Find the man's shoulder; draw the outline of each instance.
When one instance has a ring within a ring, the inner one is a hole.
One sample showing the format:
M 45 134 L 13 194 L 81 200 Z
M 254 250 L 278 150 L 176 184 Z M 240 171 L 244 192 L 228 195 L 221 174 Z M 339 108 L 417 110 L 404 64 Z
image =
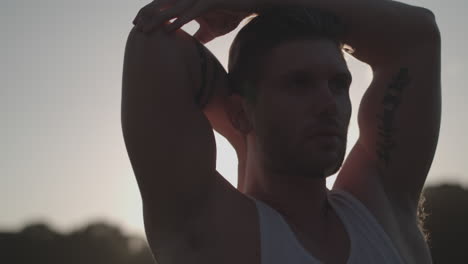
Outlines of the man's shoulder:
M 373 228 L 382 228 L 384 235 L 388 237 L 403 259 L 410 263 L 431 263 L 431 255 L 426 241 L 419 227 L 415 216 L 408 215 L 404 213 L 400 214 L 393 209 L 388 201 L 385 201 L 384 195 L 380 196 L 377 192 L 373 198 L 367 191 L 360 192 L 361 188 L 346 188 L 344 185 L 339 187 L 335 186 L 330 192 L 331 197 L 340 197 L 337 199 L 343 199 L 347 200 L 348 210 L 354 210 L 353 214 L 359 215 L 365 221 L 376 222 L 378 226 Z
M 195 217 L 186 223 L 188 224 L 180 229 L 183 231 L 178 236 L 174 243 L 168 243 L 165 247 L 160 249 L 152 248 L 157 260 L 163 263 L 228 263 L 236 263 L 259 264 L 260 237 L 260 233 L 257 209 L 254 201 L 239 191 L 228 182 L 224 177 L 217 173 L 218 175 L 214 190 L 209 200 Z M 164 262 L 163 259 L 171 259 L 171 261 Z M 157 236 L 157 234 L 148 234 L 148 236 Z M 179 253 L 184 251 L 184 255 Z M 237 253 L 242 251 L 242 255 Z

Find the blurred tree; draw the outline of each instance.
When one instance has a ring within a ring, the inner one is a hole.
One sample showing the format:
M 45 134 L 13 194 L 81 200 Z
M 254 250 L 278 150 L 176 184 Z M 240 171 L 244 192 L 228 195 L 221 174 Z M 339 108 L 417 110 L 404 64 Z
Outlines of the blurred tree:
M 430 187 L 425 188 L 424 195 L 426 198 L 425 211 L 428 215 L 425 222 L 425 227 L 429 232 L 429 243 L 434 263 L 437 264 L 463 264 L 468 263 L 468 191 L 457 185 L 440 185 L 442 186 Z
M 139 237 L 124 235 L 118 227 L 101 222 L 91 224 L 67 234 L 60 234 L 49 228 L 46 224 L 40 223 L 28 225 L 18 233 L 0 233 L 0 263 L 17 264 L 146 264 L 157 264 L 152 255 L 145 240 Z M 424 226 L 429 234 L 429 243 L 435 264 L 463 264 L 468 263 L 468 191 L 459 186 L 451 185 L 443 185 L 424 188 L 425 201 L 424 210 L 427 215 Z
M 83 228 L 66 235 L 59 234 L 42 223 L 29 225 L 17 233 L 0 233 L 0 263 L 23 264 L 28 264 L 32 263 L 39 264 L 127 264 L 156 264 L 146 243 L 142 238 L 125 236 L 117 227 L 104 223 L 93 223 L 88 225 Z

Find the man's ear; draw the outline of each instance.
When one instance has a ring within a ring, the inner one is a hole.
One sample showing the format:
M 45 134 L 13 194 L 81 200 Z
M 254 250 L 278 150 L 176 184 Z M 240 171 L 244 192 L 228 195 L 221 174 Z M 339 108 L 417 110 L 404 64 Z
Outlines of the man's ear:
M 244 102 L 244 98 L 237 94 L 232 94 L 234 95 L 229 96 L 226 108 L 226 110 L 233 127 L 240 133 L 245 136 L 250 133 L 253 128 L 247 112 L 246 106 Z

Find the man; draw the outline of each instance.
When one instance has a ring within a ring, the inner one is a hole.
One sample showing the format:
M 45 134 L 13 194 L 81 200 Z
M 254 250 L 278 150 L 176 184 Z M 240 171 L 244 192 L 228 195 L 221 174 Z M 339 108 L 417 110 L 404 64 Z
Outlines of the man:
M 127 43 L 123 73 L 122 126 L 126 145 L 142 196 L 146 234 L 153 253 L 159 263 L 250 263 L 255 264 L 296 263 L 432 263 L 429 250 L 416 220 L 420 195 L 434 156 L 439 134 L 441 110 L 440 57 L 440 34 L 433 14 L 429 10 L 392 1 L 358 0 L 288 0 L 288 7 L 278 0 L 160 0 L 141 9 Z M 351 115 L 349 92 L 351 78 L 340 49 L 346 44 L 354 49 L 353 56 L 372 67 L 374 78 L 361 102 L 358 115 L 360 137 L 345 160 L 346 135 Z M 239 186 L 235 189 L 216 170 L 216 148 L 212 127 L 227 138 L 236 150 L 239 160 Z M 253 13 L 259 13 L 239 34 L 231 47 L 229 76 L 211 53 L 197 41 L 205 43 L 234 29 L 243 19 Z M 294 30 L 295 25 L 317 25 L 340 24 L 333 13 L 346 28 L 344 32 L 326 33 L 334 30 Z M 194 39 L 179 27 L 195 19 L 201 26 Z M 288 21 L 286 29 L 277 26 L 265 31 L 265 21 Z M 326 189 L 325 178 L 340 170 L 332 190 Z M 258 36 L 257 41 L 249 40 L 249 36 Z

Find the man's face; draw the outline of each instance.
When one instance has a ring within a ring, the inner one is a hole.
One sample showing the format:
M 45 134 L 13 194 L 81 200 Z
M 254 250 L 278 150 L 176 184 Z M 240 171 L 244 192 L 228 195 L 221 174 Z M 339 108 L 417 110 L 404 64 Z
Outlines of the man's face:
M 257 146 L 265 163 L 269 168 L 286 173 L 302 175 L 306 177 L 326 177 L 336 173 L 341 166 L 346 152 L 347 132 L 351 114 L 351 104 L 349 94 L 349 87 L 351 83 L 351 76 L 345 61 L 336 45 L 329 40 L 300 40 L 286 42 L 272 49 L 264 61 L 262 77 L 258 84 L 258 99 L 252 123 Z M 341 136 L 319 136 L 314 134 L 325 129 L 337 129 Z

